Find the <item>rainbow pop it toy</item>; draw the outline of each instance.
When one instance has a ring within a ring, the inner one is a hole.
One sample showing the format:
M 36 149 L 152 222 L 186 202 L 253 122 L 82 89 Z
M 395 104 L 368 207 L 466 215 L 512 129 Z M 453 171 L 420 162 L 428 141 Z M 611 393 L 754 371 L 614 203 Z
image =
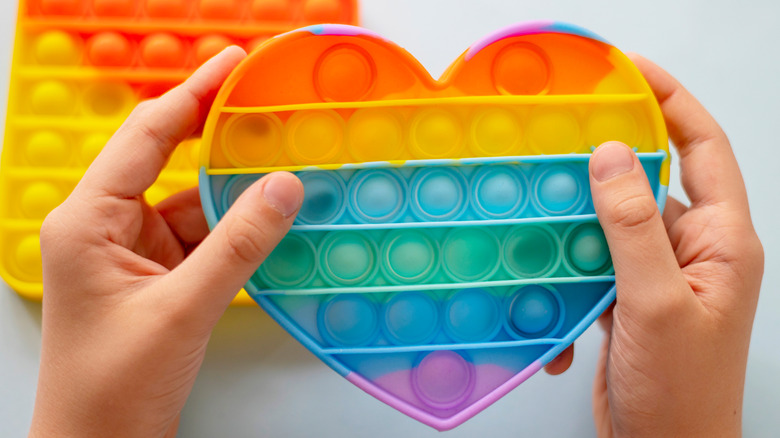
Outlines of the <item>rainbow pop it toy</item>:
M 0 177 L 0 274 L 12 288 L 28 298 L 40 299 L 42 294 L 39 231 L 43 218 L 68 195 L 111 135 L 140 100 L 158 95 L 185 79 L 196 67 L 228 45 L 237 44 L 251 50 L 271 36 L 307 24 L 323 22 L 357 23 L 357 0 L 20 0 Z M 154 186 L 146 194 L 147 200 L 153 204 L 176 192 L 197 185 L 198 140 L 180 146 Z M 252 302 L 244 293 L 236 301 Z
M 592 208 L 587 167 L 592 148 L 607 140 L 619 140 L 635 147 L 661 208 L 665 200 L 669 168 L 667 136 L 658 104 L 640 73 L 622 53 L 597 36 L 576 27 L 553 23 L 534 23 L 506 28 L 476 43 L 458 58 L 437 82 L 405 50 L 362 28 L 332 25 L 308 27 L 270 39 L 233 72 L 220 91 L 205 126 L 200 174 L 201 202 L 212 227 L 247 186 L 274 169 L 296 172 L 305 187 L 304 203 L 293 228 L 245 287 L 273 318 L 328 365 L 363 390 L 404 413 L 442 431 L 459 425 L 534 374 L 578 337 L 615 298 L 614 277 L 606 241 Z

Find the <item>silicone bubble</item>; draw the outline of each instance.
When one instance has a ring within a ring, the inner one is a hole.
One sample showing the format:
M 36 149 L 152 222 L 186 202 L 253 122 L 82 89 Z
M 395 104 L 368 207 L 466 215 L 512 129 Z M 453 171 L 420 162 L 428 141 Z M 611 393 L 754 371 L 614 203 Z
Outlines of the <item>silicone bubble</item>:
M 293 160 L 301 164 L 328 163 L 341 151 L 341 145 L 343 141 L 345 128 L 343 119 L 334 110 L 314 110 L 312 111 L 300 111 L 293 114 L 286 123 L 288 152 Z
M 132 64 L 134 60 L 134 50 L 128 38 L 123 35 L 116 32 L 102 32 L 94 35 L 87 40 L 87 59 L 94 65 L 98 66 L 113 67 L 128 66 Z
M 130 86 L 121 82 L 105 82 L 103 83 L 96 83 L 86 88 L 84 94 L 84 107 L 86 111 L 90 116 L 101 117 L 120 117 L 124 118 L 132 109 L 136 101 L 135 94 Z
M 555 232 L 548 226 L 544 225 L 516 227 L 504 238 L 504 247 L 503 258 L 506 269 L 513 274 L 521 278 L 536 278 L 550 276 L 556 271 L 561 261 L 560 241 Z
M 375 65 L 373 59 L 363 48 L 353 45 L 338 45 L 325 52 L 317 61 L 315 65 L 313 81 L 320 98 L 326 101 L 344 102 L 361 100 L 370 92 L 374 84 L 375 74 Z
M 459 172 L 451 168 L 444 168 L 434 167 L 432 168 L 422 168 L 416 171 L 410 184 L 411 199 L 410 203 L 412 212 L 422 221 L 437 221 L 454 220 L 463 214 L 468 204 L 468 184 L 464 176 Z
M 292 6 L 288 0 L 252 0 L 251 14 L 254 19 L 260 21 L 279 21 L 290 20 L 293 14 L 293 10 Z
M 175 18 L 184 17 L 188 15 L 191 2 L 187 0 L 146 0 L 146 12 L 150 17 L 159 18 Z
M 136 11 L 136 0 L 94 0 L 93 9 L 95 15 L 107 17 L 125 17 L 134 15 Z
M 39 115 L 62 116 L 72 113 L 75 107 L 75 93 L 71 87 L 62 82 L 53 80 L 48 80 L 36 84 L 32 88 L 30 96 L 30 103 L 33 113 Z
M 382 249 L 382 256 L 381 265 L 386 275 L 393 281 L 399 283 L 423 283 L 435 273 L 438 266 L 438 244 L 423 232 L 412 230 L 399 230 L 390 233 L 385 237 Z
M 448 409 L 456 407 L 467 399 L 475 388 L 475 371 L 472 362 L 456 351 L 440 350 L 428 353 L 423 353 L 419 361 L 412 371 L 412 388 L 421 401 L 429 406 L 441 409 Z
M 536 108 L 529 117 L 527 132 L 530 147 L 535 153 L 558 154 L 571 153 L 582 150 L 581 130 L 578 119 L 570 111 L 559 108 Z
M 384 109 L 358 109 L 350 118 L 347 125 L 348 135 L 347 141 L 350 153 L 357 161 L 365 162 L 391 160 L 402 153 L 404 146 L 404 129 L 402 123 L 402 118 L 396 110 Z
M 356 219 L 363 222 L 392 222 L 404 212 L 407 204 L 407 189 L 405 181 L 392 172 L 385 170 L 375 170 L 371 169 L 358 172 L 349 181 L 349 207 L 351 212 Z
M 328 23 L 337 22 L 342 19 L 341 6 L 341 0 L 304 0 L 303 13 L 306 21 L 316 23 Z
M 57 30 L 42 33 L 35 41 L 34 48 L 35 60 L 42 65 L 73 65 L 78 64 L 81 58 L 81 53 L 80 42 L 75 35 Z
M 230 20 L 240 17 L 241 11 L 241 3 L 237 0 L 199 0 L 199 13 L 202 18 L 210 20 Z
M 367 238 L 361 233 L 350 231 L 346 232 L 336 232 L 328 235 L 320 242 L 319 251 L 319 261 L 326 281 L 335 286 L 344 285 L 358 285 L 370 279 L 376 272 L 377 251 L 375 243 Z
M 321 172 L 312 172 L 298 175 L 304 187 L 304 199 L 297 217 L 298 221 L 305 224 L 320 224 L 337 222 L 346 209 L 346 187 L 342 178 L 336 174 Z
M 45 218 L 47 214 L 63 201 L 65 197 L 59 188 L 55 185 L 49 182 L 36 182 L 23 189 L 21 195 L 21 210 L 25 217 L 31 219 L 41 219 Z
M 199 66 L 226 48 L 233 44 L 233 41 L 226 37 L 221 35 L 208 35 L 210 36 L 205 36 L 197 40 L 194 46 L 195 52 L 195 61 Z
M 564 318 L 563 301 L 558 292 L 538 285 L 524 286 L 508 297 L 506 304 L 506 324 L 511 335 L 521 339 L 533 339 L 548 336 L 552 336 L 561 328 Z
M 42 263 L 40 249 L 40 240 L 38 235 L 28 235 L 20 240 L 9 263 L 20 275 L 24 280 L 31 281 L 40 281 L 42 274 Z
M 480 109 L 472 116 L 471 134 L 472 138 L 471 146 L 475 155 L 480 156 L 520 155 L 521 151 L 522 131 L 520 127 L 521 121 L 517 115 L 509 109 L 498 107 L 494 108 Z
M 179 68 L 183 67 L 187 60 L 187 52 L 183 41 L 179 38 L 171 34 L 161 33 L 149 35 L 141 41 L 140 50 L 141 59 L 146 66 L 158 68 Z
M 527 43 L 517 43 L 505 47 L 497 56 L 493 65 L 493 83 L 499 93 L 513 95 L 528 95 L 541 94 L 547 91 L 551 75 L 549 62 L 543 51 L 535 45 Z
M 534 203 L 541 214 L 550 216 L 579 214 L 585 206 L 589 192 L 587 176 L 580 170 L 572 166 L 563 164 L 554 164 L 540 167 L 535 171 L 532 181 L 532 192 Z
M 608 141 L 619 141 L 631 146 L 636 145 L 639 139 L 639 125 L 633 112 L 629 109 L 623 107 L 611 106 L 605 106 L 593 110 L 588 117 L 586 132 L 586 145 L 597 146 Z
M 59 15 L 77 15 L 83 13 L 85 9 L 86 2 L 82 0 L 40 0 L 40 6 L 41 10 L 44 14 Z
M 424 108 L 417 111 L 412 120 L 410 128 L 410 145 L 412 154 L 418 159 L 449 158 L 458 156 L 463 146 L 463 125 L 457 115 L 447 110 L 435 108 Z
M 371 299 L 363 295 L 353 294 L 344 294 L 332 297 L 320 305 L 317 320 L 320 333 L 327 343 L 334 346 L 353 347 L 367 345 L 376 338 L 379 332 L 379 318 L 377 306 Z
M 223 195 L 221 207 L 223 212 L 227 212 L 228 210 L 235 202 L 244 191 L 258 180 L 259 175 L 245 174 L 247 175 L 238 175 L 232 176 L 226 185 Z
M 429 296 L 421 292 L 412 291 L 394 294 L 385 301 L 383 308 L 383 323 L 384 333 L 390 341 L 398 345 L 415 345 L 426 344 L 432 341 L 439 331 L 439 325 L 440 321 L 438 304 Z
M 68 161 L 69 153 L 69 147 L 68 140 L 60 133 L 52 131 L 45 130 L 36 132 L 29 137 L 24 152 L 28 163 L 35 166 L 42 166 L 49 167 L 62 165 Z
M 575 275 L 602 275 L 611 269 L 612 265 L 609 251 L 603 231 L 597 223 L 586 223 L 571 226 L 564 237 L 565 259 L 567 268 Z
M 260 267 L 259 272 L 262 278 L 269 286 L 282 289 L 289 288 L 299 288 L 304 286 L 312 280 L 317 270 L 316 254 L 314 246 L 307 238 L 297 235 L 288 235 L 280 242 Z
M 473 205 L 476 213 L 487 219 L 503 219 L 518 216 L 528 201 L 527 190 L 527 184 L 525 176 L 514 166 L 488 166 L 476 171 L 472 179 L 473 195 Z
M 456 228 L 449 233 L 442 246 L 443 260 L 443 266 L 448 275 L 454 280 L 459 281 L 471 282 L 489 279 L 499 268 L 500 246 L 499 241 L 493 233 L 487 229 L 481 228 Z
M 283 148 L 283 124 L 275 114 L 234 114 L 228 119 L 223 128 L 220 142 L 224 156 L 236 167 L 249 167 L 273 164 L 281 155 Z
M 458 290 L 447 299 L 444 310 L 444 327 L 448 336 L 457 342 L 484 342 L 492 339 L 499 333 L 502 318 L 499 300 L 485 289 L 477 288 Z

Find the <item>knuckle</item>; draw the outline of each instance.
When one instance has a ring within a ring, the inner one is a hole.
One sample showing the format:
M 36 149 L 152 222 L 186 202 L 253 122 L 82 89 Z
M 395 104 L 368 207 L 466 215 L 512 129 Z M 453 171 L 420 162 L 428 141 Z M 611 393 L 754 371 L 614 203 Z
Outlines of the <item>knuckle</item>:
M 237 215 L 230 221 L 226 222 L 225 232 L 228 249 L 230 256 L 242 262 L 249 263 L 258 264 L 264 260 L 270 253 L 268 232 L 256 223 L 241 215 Z
M 614 202 L 610 210 L 609 218 L 610 222 L 622 228 L 631 229 L 640 228 L 656 219 L 660 214 L 656 205 L 653 199 L 646 195 L 635 195 L 626 197 Z

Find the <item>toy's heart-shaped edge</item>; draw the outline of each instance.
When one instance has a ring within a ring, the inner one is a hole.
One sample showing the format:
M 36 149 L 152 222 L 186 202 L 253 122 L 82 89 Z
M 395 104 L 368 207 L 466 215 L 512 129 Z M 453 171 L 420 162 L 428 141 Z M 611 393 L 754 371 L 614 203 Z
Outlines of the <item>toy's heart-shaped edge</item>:
M 378 386 L 372 381 L 357 373 L 333 354 L 323 354 L 322 348 L 275 303 L 272 296 L 265 295 L 252 284 L 247 284 L 247 291 L 276 321 L 327 364 L 357 386 L 380 400 L 406 414 L 439 430 L 448 430 L 462 423 L 504 395 L 541 369 L 547 363 L 559 354 L 587 329 L 595 320 L 615 299 L 615 288 L 613 282 L 607 290 L 584 317 L 556 344 L 543 349 L 538 358 L 501 384 L 476 401 L 443 417 L 420 409 L 409 402 Z M 551 23 L 534 23 L 510 27 L 495 33 L 474 45 L 459 58 L 468 59 L 494 42 L 514 36 L 538 33 L 560 33 L 581 36 L 603 42 L 603 40 L 586 31 L 573 26 Z M 307 28 L 292 32 L 307 32 L 318 35 L 341 35 L 360 36 L 382 39 L 374 34 L 359 28 L 337 25 L 325 25 Z M 664 203 L 668 178 L 668 158 L 662 168 L 657 200 L 661 210 Z M 221 90 L 214 107 L 220 108 L 232 94 L 235 84 L 233 80 L 232 86 Z M 209 163 L 209 153 L 205 149 L 202 156 L 201 181 L 208 179 L 205 169 Z M 202 190 L 204 210 L 212 201 L 210 190 Z M 424 81 L 430 81 L 429 86 L 436 86 L 436 83 L 418 63 L 419 70 L 427 74 L 417 78 Z M 457 60 L 442 78 L 448 78 L 457 74 Z M 217 220 L 215 211 L 206 211 L 210 226 L 214 226 Z M 238 78 L 242 76 L 241 72 L 233 74 Z M 215 117 L 210 117 L 210 122 L 215 123 Z

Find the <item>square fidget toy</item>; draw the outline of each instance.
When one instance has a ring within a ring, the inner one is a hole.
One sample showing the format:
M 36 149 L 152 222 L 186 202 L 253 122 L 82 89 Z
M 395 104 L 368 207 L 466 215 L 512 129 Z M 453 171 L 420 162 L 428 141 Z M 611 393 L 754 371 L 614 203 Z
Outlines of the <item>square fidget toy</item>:
M 0 174 L 0 274 L 10 286 L 25 297 L 39 300 L 42 294 L 39 231 L 43 218 L 66 198 L 105 143 L 139 101 L 159 95 L 185 79 L 200 64 L 229 45 L 238 44 L 250 51 L 273 35 L 308 24 L 327 22 L 357 24 L 357 0 L 20 0 L 7 116 Z M 172 194 L 197 184 L 198 141 L 189 141 L 179 147 L 156 183 L 145 195 L 152 205 Z M 252 303 L 243 292 L 236 301 Z
M 591 204 L 587 166 L 592 148 L 610 139 L 634 146 L 662 209 L 668 183 L 669 160 L 667 136 L 658 104 L 640 73 L 620 51 L 584 29 L 558 23 L 532 23 L 505 28 L 471 46 L 437 81 L 406 51 L 369 31 L 354 27 L 330 25 L 308 27 L 270 39 L 240 65 L 222 86 L 206 123 L 200 170 L 201 203 L 212 228 L 246 187 L 275 169 L 295 172 L 304 184 L 305 199 L 292 229 L 247 284 L 245 289 L 272 317 L 330 367 L 361 389 L 400 411 L 441 431 L 456 427 L 527 379 L 574 341 L 615 299 L 614 276 L 607 245 Z

